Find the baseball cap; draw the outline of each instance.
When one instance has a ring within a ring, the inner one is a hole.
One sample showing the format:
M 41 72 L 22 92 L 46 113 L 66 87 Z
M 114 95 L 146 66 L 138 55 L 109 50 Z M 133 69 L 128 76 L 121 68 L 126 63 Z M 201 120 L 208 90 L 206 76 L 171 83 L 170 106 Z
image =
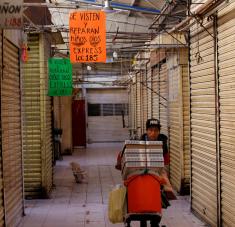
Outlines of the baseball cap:
M 146 129 L 153 127 L 156 127 L 160 129 L 161 128 L 160 121 L 158 119 L 150 118 L 152 119 L 148 119 L 146 122 Z

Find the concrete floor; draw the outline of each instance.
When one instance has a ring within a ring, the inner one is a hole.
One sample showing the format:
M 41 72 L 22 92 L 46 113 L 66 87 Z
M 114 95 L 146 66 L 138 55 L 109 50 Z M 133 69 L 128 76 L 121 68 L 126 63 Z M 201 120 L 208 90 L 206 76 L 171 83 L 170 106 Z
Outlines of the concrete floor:
M 54 177 L 55 188 L 52 193 L 51 199 L 45 200 L 30 200 L 26 201 L 26 215 L 23 221 L 23 227 L 109 227 L 123 227 L 123 224 L 111 224 L 108 219 L 107 213 L 108 193 L 115 184 L 119 184 L 122 182 L 120 172 L 114 169 L 117 154 L 123 144 L 95 144 L 91 145 L 86 149 L 77 149 L 72 156 L 64 156 L 63 161 L 57 161 Z M 171 206 L 167 210 L 163 210 L 163 215 L 161 225 L 165 225 L 168 227 L 194 227 L 207 226 L 195 217 L 195 216 L 190 213 L 188 197 L 178 197 L 178 200 L 171 202 Z M 69 163 L 72 161 L 78 162 L 88 174 L 88 183 L 76 184 Z M 139 226 L 139 222 L 133 222 L 132 226 L 135 227 Z

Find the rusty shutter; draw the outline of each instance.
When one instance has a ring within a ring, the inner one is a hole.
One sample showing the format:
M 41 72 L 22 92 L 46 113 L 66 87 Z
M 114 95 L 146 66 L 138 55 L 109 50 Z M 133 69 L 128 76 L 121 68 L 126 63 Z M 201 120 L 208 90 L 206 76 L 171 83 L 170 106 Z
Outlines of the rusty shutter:
M 11 42 L 4 38 L 3 43 L 3 74 L 1 80 L 1 112 L 2 134 L 2 155 L 3 171 L 4 193 L 5 224 L 7 226 L 15 226 L 19 225 L 23 215 L 23 181 L 22 158 L 21 131 L 21 109 L 20 86 L 19 49 L 11 43 Z
M 30 48 L 28 62 L 24 64 L 22 102 L 23 100 L 23 147 L 24 157 L 25 197 L 38 197 L 47 196 L 52 186 L 52 145 L 51 138 L 52 140 L 51 131 L 51 104 L 50 97 L 47 96 L 47 70 L 48 46 L 46 46 L 43 35 L 35 34 L 28 34 L 28 45 Z
M 2 164 L 2 151 L 1 149 L 1 154 L 0 159 L 1 157 L 0 164 L 0 226 L 4 226 L 4 212 L 3 195 L 3 181 Z M 0 30 L 0 78 L 2 78 L 2 59 L 3 61 L 2 54 L 3 53 L 2 50 L 3 47 L 2 42 L 2 30 Z M 0 143 L 2 142 L 0 139 Z M 0 136 L 1 138 L 1 133 Z
M 235 3 L 231 3 L 224 9 L 219 12 L 218 27 L 218 50 L 219 54 L 218 58 L 219 62 L 219 80 L 220 102 L 220 129 L 221 169 L 221 196 L 222 226 L 227 227 L 234 226 L 235 220 L 235 208 L 234 204 L 235 180 L 234 168 L 235 164 L 235 117 L 235 109 L 234 105 L 235 101 L 235 79 L 234 75 L 235 69 L 235 50 L 232 44 L 235 38 L 235 26 L 234 28 L 235 20 L 234 13 L 235 7 Z
M 191 90 L 190 94 L 191 104 L 191 115 L 190 117 L 191 133 L 192 172 L 191 199 L 192 210 L 202 217 L 207 222 L 212 226 L 216 226 L 217 218 L 217 198 L 216 153 L 216 133 L 215 110 L 215 93 L 214 48 L 214 41 L 212 36 L 208 32 L 208 31 L 213 35 L 213 21 L 208 21 L 205 19 L 203 23 L 207 31 L 197 23 L 190 29 L 190 34 L 191 38 L 190 43 L 190 82 Z

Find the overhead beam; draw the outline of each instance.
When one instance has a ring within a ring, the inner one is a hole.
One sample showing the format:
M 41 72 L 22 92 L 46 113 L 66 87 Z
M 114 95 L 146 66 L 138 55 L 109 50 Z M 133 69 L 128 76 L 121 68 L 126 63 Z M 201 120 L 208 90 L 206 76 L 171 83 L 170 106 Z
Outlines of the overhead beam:
M 100 7 L 104 7 L 104 4 L 98 3 L 94 0 L 80 0 L 74 1 L 70 0 L 71 3 L 70 4 L 60 3 L 24 3 L 22 4 L 26 7 L 34 6 L 35 7 L 40 7 L 57 8 L 74 9 L 79 8 L 79 3 L 83 3 L 86 4 Z M 151 14 L 160 14 L 161 12 L 161 11 L 157 9 L 149 8 L 134 6 L 134 5 L 132 6 L 125 4 L 113 2 L 111 2 L 111 6 L 115 9 L 120 9 L 133 11 Z

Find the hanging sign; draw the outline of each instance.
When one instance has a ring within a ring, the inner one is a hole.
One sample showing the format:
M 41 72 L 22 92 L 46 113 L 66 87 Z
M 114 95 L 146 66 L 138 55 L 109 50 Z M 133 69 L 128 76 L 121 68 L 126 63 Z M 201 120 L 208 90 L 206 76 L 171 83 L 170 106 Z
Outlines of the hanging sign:
M 21 29 L 23 26 L 23 0 L 0 0 L 0 28 L 5 29 Z
M 48 91 L 48 95 L 51 96 L 71 96 L 72 94 L 72 66 L 69 59 L 55 59 L 51 58 L 48 60 L 49 70 L 49 76 Z
M 72 63 L 83 62 L 106 62 L 106 20 L 105 13 L 101 11 L 81 11 L 77 12 L 74 12 L 70 14 L 69 30 L 70 34 L 70 59 Z

